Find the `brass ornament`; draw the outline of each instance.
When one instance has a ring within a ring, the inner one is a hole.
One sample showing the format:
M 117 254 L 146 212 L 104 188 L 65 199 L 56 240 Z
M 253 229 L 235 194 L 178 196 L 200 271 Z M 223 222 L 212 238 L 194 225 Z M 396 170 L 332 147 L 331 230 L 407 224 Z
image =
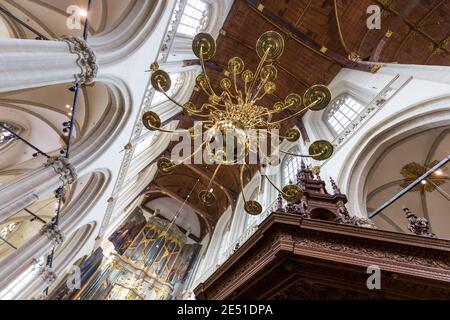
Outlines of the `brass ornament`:
M 267 50 L 269 50 L 267 56 L 266 61 L 271 62 L 277 60 L 282 54 L 284 50 L 284 40 L 282 36 L 278 32 L 272 31 L 267 31 L 259 38 L 257 42 L 256 49 L 258 55 L 262 60 Z
M 301 96 L 295 93 L 290 93 L 285 99 L 285 105 L 288 106 L 289 110 L 292 112 L 297 112 L 302 105 L 302 100 Z
M 308 106 L 317 101 L 317 103 L 313 106 L 310 109 L 314 111 L 318 111 L 323 109 L 327 107 L 331 101 L 331 93 L 329 89 L 325 86 L 323 85 L 315 85 L 311 87 L 305 92 L 304 98 L 304 102 L 305 106 Z
M 313 159 L 319 161 L 323 161 L 328 159 L 333 155 L 334 149 L 333 145 L 328 141 L 324 140 L 318 140 L 311 144 L 309 148 L 309 154 L 315 156 L 312 156 Z
M 293 185 L 286 185 L 282 190 L 282 195 L 285 200 L 291 203 L 296 203 L 300 201 L 303 195 L 303 190 L 298 187 L 299 186 Z
M 143 124 L 148 130 L 153 131 L 154 131 L 160 128 L 161 126 L 161 120 L 159 116 L 155 112 L 149 111 L 143 114 L 142 120 Z
M 220 81 L 220 85 L 223 90 L 229 90 L 231 88 L 232 84 L 231 80 L 227 78 L 225 78 Z
M 213 205 L 216 201 L 216 197 L 215 196 L 212 192 L 205 190 L 204 190 L 199 193 L 199 199 L 204 205 L 209 206 Z
M 261 69 L 260 76 L 262 80 L 272 81 L 273 82 L 277 77 L 277 70 L 275 66 L 271 65 L 266 65 Z
M 243 60 L 239 57 L 234 57 L 230 59 L 228 63 L 229 72 L 236 75 L 241 74 L 244 70 L 245 65 L 244 64 Z
M 244 209 L 248 214 L 253 215 L 258 215 L 262 213 L 262 207 L 260 203 L 256 201 L 252 200 L 251 201 L 247 201 L 244 206 Z
M 159 69 L 159 64 L 156 62 L 155 62 L 150 65 L 150 69 L 153 73 L 154 72 Z
M 287 130 L 285 135 L 287 140 L 290 142 L 294 142 L 298 141 L 300 137 L 300 131 L 294 128 L 290 128 L 292 129 Z
M 208 99 L 209 103 L 210 103 L 214 105 L 216 105 L 220 103 L 221 99 L 219 96 L 215 95 L 211 95 L 211 97 L 210 95 Z
M 249 70 L 247 70 L 243 72 L 242 77 L 245 83 L 249 83 L 253 81 L 254 77 L 253 72 Z
M 196 78 L 196 84 L 201 88 L 207 88 L 208 86 L 208 81 L 205 75 L 205 74 L 201 73 L 203 74 L 199 74 Z
M 267 82 L 264 86 L 264 92 L 267 94 L 273 94 L 276 90 L 276 86 L 274 82 Z
M 171 173 L 173 169 L 174 165 L 172 161 L 164 156 L 157 161 L 157 164 L 158 170 L 164 173 Z
M 162 70 L 159 69 L 154 72 L 153 73 L 151 77 L 151 83 L 154 89 L 161 92 L 166 92 L 170 89 L 171 85 L 171 79 L 168 73 Z
M 184 110 L 189 113 L 198 113 L 202 110 L 198 108 L 191 102 L 188 102 L 184 104 L 183 107 Z
M 285 107 L 284 103 L 280 101 L 276 102 L 273 106 L 273 110 L 276 111 L 280 111 L 284 109 Z
M 210 60 L 214 55 L 216 51 L 216 44 L 214 39 L 210 34 L 206 33 L 198 33 L 194 38 L 192 44 L 192 48 L 194 53 L 198 58 L 202 58 L 205 60 Z

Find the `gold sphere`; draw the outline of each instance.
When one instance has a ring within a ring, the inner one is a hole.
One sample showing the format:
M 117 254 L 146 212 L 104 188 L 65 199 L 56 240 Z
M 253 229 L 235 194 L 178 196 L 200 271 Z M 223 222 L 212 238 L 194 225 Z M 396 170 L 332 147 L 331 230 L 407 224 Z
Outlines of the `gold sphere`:
M 295 93 L 290 93 L 285 99 L 285 103 L 288 107 L 291 112 L 297 112 L 302 105 L 302 100 L 301 96 Z
M 151 83 L 154 89 L 161 92 L 166 92 L 170 89 L 171 85 L 171 79 L 168 73 L 164 71 L 159 69 L 159 70 L 154 71 L 151 77 Z
M 273 94 L 276 90 L 276 86 L 274 82 L 267 82 L 264 86 L 264 90 L 266 94 Z
M 260 203 L 256 201 L 250 200 L 252 201 L 247 201 L 244 206 L 244 209 L 248 214 L 253 215 L 258 215 L 262 213 L 262 207 Z
M 143 124 L 148 130 L 153 131 L 154 131 L 160 128 L 161 126 L 161 120 L 159 116 L 155 112 L 149 111 L 143 114 L 142 120 Z
M 242 77 L 245 83 L 249 83 L 253 81 L 254 77 L 253 72 L 249 70 L 247 70 L 243 72 Z
M 261 69 L 260 76 L 262 80 L 273 81 L 277 78 L 277 68 L 272 65 L 266 65 Z
M 327 107 L 331 101 L 331 93 L 329 89 L 325 86 L 323 85 L 314 85 L 305 92 L 304 99 L 304 103 L 306 107 L 317 101 L 317 102 L 313 107 L 309 108 L 314 111 L 318 111 L 323 109 Z
M 280 111 L 285 108 L 285 106 L 283 102 L 280 101 L 276 102 L 273 106 L 273 110 L 276 111 Z
M 202 88 L 207 88 L 208 86 L 208 82 L 206 77 L 204 73 L 200 74 L 196 77 L 196 82 L 197 86 L 198 86 Z
M 231 74 L 233 74 L 237 75 L 243 72 L 245 67 L 244 62 L 240 57 L 234 57 L 230 59 L 228 63 L 228 67 Z
M 210 34 L 206 33 L 198 33 L 194 38 L 192 44 L 192 48 L 195 55 L 199 58 L 203 58 L 204 60 L 208 60 L 212 58 L 214 55 L 216 51 L 216 44 L 214 39 Z
M 300 131 L 294 128 L 290 128 L 292 129 L 287 130 L 286 135 L 286 139 L 290 142 L 294 142 L 298 141 L 300 137 Z
M 171 173 L 173 170 L 174 166 L 173 162 L 169 159 L 165 157 L 161 157 L 157 162 L 157 166 L 160 171 L 164 173 Z
M 216 201 L 216 197 L 215 196 L 212 192 L 205 190 L 204 190 L 199 193 L 199 199 L 204 205 L 209 206 L 213 205 Z
M 257 42 L 256 49 L 258 55 L 262 60 L 267 50 L 269 50 L 267 56 L 266 61 L 271 62 L 277 60 L 282 54 L 284 50 L 284 40 L 282 36 L 278 32 L 272 31 L 268 31 L 261 35 Z
M 286 185 L 282 190 L 282 195 L 285 200 L 291 203 L 296 203 L 300 201 L 303 195 L 303 190 L 298 187 L 299 186 L 293 185 Z
M 309 150 L 309 154 L 312 155 L 316 155 L 312 157 L 313 159 L 319 161 L 323 161 L 329 158 L 333 155 L 334 149 L 333 145 L 328 141 L 324 140 L 318 140 L 320 141 L 316 141 L 310 145 Z
M 230 79 L 226 78 L 225 78 L 220 81 L 220 85 L 223 90 L 229 90 L 231 88 L 232 84 Z

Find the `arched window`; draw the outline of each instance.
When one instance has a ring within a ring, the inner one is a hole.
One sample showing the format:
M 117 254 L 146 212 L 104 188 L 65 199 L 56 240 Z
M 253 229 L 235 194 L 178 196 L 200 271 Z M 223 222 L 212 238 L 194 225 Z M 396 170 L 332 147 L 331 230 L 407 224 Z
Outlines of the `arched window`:
M 208 4 L 201 0 L 188 0 L 181 20 L 177 32 L 183 34 L 187 36 L 192 37 L 205 28 L 207 22 L 208 14 Z
M 172 97 L 176 95 L 181 88 L 184 82 L 185 77 L 183 73 L 173 73 L 175 74 L 170 74 L 171 80 L 171 88 L 165 93 L 170 97 Z M 160 92 L 156 92 L 153 98 L 152 105 L 157 105 L 164 102 L 168 100 L 165 96 L 165 95 Z
M 364 108 L 362 104 L 361 104 L 348 94 L 343 94 L 334 100 L 331 104 L 331 106 L 327 115 L 327 121 L 337 135 L 344 131 L 347 127 L 358 115 Z
M 282 168 L 282 186 L 286 185 L 290 183 L 295 183 L 297 180 L 297 173 L 301 165 L 301 158 L 295 156 L 289 155 L 285 155 L 287 156 L 283 159 Z

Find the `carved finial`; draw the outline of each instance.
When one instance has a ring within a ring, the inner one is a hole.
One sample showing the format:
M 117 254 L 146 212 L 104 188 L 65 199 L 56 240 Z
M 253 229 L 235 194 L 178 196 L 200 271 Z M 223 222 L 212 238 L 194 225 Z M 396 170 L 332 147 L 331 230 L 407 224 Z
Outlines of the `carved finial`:
M 333 178 L 330 177 L 330 181 L 334 192 L 334 194 L 336 194 L 340 195 L 341 193 L 341 191 L 335 182 Z
M 301 170 L 306 170 L 307 168 L 305 163 L 303 159 L 301 159 Z
M 403 210 L 405 213 L 405 215 L 409 222 L 408 226 L 408 230 L 417 235 L 422 236 L 436 238 L 436 235 L 430 231 L 429 221 L 424 218 L 420 218 L 412 212 L 409 208 L 405 207 L 404 206 Z
M 282 211 L 283 209 L 283 200 L 282 195 L 283 194 L 279 193 L 277 199 L 277 211 Z

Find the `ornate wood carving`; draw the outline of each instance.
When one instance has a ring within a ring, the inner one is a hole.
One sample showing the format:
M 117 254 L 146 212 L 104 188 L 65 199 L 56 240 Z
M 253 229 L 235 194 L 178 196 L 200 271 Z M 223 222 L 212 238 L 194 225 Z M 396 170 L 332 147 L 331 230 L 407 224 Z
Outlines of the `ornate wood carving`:
M 264 221 L 254 235 L 245 243 L 207 280 L 198 286 L 194 291 L 198 299 L 407 299 L 431 298 L 436 299 L 450 299 L 450 241 L 389 232 L 311 219 L 305 219 L 298 215 L 274 213 Z M 366 283 L 368 278 L 367 267 L 377 265 L 381 270 L 381 290 L 368 290 Z

